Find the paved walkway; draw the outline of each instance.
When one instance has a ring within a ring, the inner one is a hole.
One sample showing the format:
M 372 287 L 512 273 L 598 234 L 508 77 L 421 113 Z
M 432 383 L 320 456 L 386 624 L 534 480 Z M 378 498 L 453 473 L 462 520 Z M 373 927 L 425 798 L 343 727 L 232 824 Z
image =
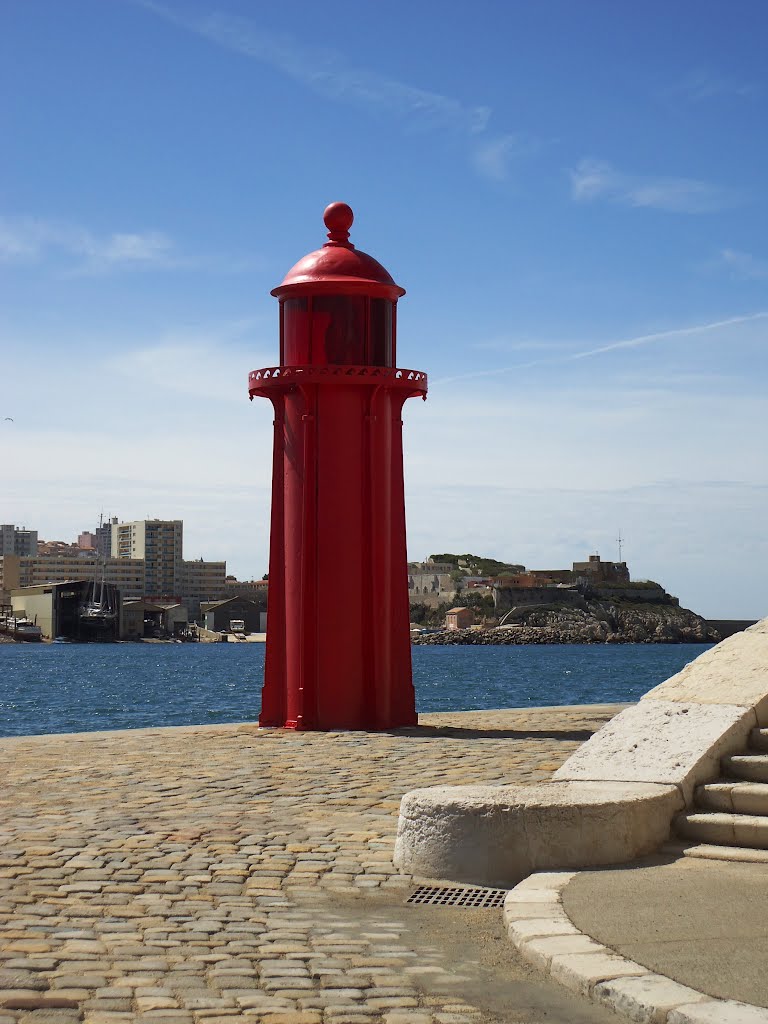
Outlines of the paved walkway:
M 465 1024 L 480 1021 L 565 1024 L 614 1021 L 612 1013 L 562 991 L 525 966 L 502 933 L 500 912 L 405 907 L 413 881 L 396 874 L 391 862 L 400 796 L 411 788 L 439 784 L 539 782 L 549 777 L 571 752 L 619 708 L 613 706 L 423 716 L 421 728 L 392 734 L 298 734 L 240 725 L 0 739 L 0 1024 L 128 1024 L 134 1020 L 162 1024 L 231 1024 L 233 1017 L 280 1024 Z

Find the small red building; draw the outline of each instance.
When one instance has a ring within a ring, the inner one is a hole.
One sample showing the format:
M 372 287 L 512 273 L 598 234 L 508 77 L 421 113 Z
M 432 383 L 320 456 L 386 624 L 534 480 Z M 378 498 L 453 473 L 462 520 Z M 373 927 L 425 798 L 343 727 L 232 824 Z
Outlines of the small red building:
M 461 606 L 450 609 L 446 614 L 445 625 L 446 630 L 459 630 L 468 628 L 474 624 L 474 613 L 470 608 Z

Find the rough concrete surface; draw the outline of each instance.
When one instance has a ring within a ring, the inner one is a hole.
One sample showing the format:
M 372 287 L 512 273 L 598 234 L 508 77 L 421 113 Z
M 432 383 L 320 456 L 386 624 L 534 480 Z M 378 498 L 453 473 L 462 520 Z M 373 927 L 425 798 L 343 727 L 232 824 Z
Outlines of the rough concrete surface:
M 570 708 L 424 717 L 425 727 L 389 734 L 299 734 L 247 725 L 142 730 L 0 740 L 0 988 L 0 1024 L 230 1024 L 235 1019 L 272 1024 L 466 1024 L 507 1021 L 522 1024 L 607 1024 L 615 1015 L 548 982 L 526 965 L 503 934 L 500 910 L 465 911 L 405 905 L 415 881 L 398 874 L 391 861 L 400 798 L 405 791 L 430 784 L 536 784 L 552 773 L 615 709 Z
M 720 758 L 742 748 L 755 721 L 754 710 L 737 705 L 684 703 L 658 700 L 645 700 L 624 710 L 578 750 L 552 777 L 558 781 L 612 781 L 669 784 L 679 786 L 687 804 L 691 803 L 694 785 L 715 778 L 719 774 Z
M 537 786 L 495 786 L 433 787 L 410 792 L 402 800 L 394 862 L 402 871 L 491 886 L 511 887 L 534 871 L 620 863 L 654 851 L 668 838 L 671 816 L 684 805 L 677 787 L 639 783 L 550 782 Z
M 755 625 L 730 637 L 701 655 L 678 673 L 645 694 L 643 701 L 661 700 L 688 703 L 741 705 L 755 708 L 759 725 L 768 725 L 768 619 L 763 619 Z
M 695 990 L 712 996 L 768 1007 L 768 865 L 718 862 L 685 858 L 668 862 L 658 859 L 632 867 L 579 872 L 563 891 L 563 903 L 570 920 L 583 932 L 626 957 Z

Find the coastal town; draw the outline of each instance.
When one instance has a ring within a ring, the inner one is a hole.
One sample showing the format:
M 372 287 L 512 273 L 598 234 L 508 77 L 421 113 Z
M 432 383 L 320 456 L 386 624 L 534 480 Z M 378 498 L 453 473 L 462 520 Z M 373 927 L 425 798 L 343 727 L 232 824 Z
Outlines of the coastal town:
M 36 530 L 9 524 L 0 525 L 0 637 L 17 640 L 106 641 L 131 640 L 262 641 L 266 636 L 268 578 L 242 581 L 227 572 L 226 561 L 190 560 L 183 557 L 183 519 L 126 521 L 111 517 L 71 541 L 40 539 Z M 412 641 L 416 643 L 704 642 L 718 640 L 726 624 L 708 622 L 685 608 L 657 582 L 632 580 L 626 561 L 604 560 L 596 553 L 566 569 L 532 569 L 486 557 L 443 553 L 407 565 Z
M 266 626 L 267 580 L 240 581 L 227 573 L 226 561 L 187 560 L 183 556 L 183 520 L 152 519 L 124 523 L 112 517 L 94 529 L 81 532 L 76 541 L 41 541 L 37 531 L 8 524 L 0 526 L 0 628 L 7 636 L 17 631 L 21 621 L 23 634 L 15 638 L 82 641 L 155 640 L 220 640 L 222 636 L 263 638 Z

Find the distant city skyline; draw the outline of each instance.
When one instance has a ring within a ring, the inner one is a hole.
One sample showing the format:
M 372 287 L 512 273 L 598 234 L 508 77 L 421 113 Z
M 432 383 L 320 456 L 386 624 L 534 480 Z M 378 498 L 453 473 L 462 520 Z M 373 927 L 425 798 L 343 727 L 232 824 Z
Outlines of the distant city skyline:
M 410 559 L 443 550 L 474 552 L 529 566 L 559 566 L 594 553 L 616 558 L 618 530 L 633 577 L 657 579 L 686 606 L 708 617 L 756 618 L 768 614 L 768 463 L 764 451 L 768 410 L 768 194 L 765 183 L 768 76 L 763 53 L 768 10 L 759 0 L 745 0 L 737 11 L 713 0 L 635 5 L 448 1 L 439 10 L 396 0 L 386 10 L 339 0 L 263 6 L 240 0 L 68 0 L 30 0 L 0 12 L 0 85 L 13 100 L 0 113 L 6 155 L 0 171 L 0 517 L 56 540 L 96 527 L 100 511 L 127 520 L 184 518 L 187 557 L 222 558 L 239 578 L 259 578 L 267 571 L 272 417 L 267 401 L 247 402 L 247 371 L 277 362 L 278 305 L 269 293 L 295 261 L 324 242 L 323 207 L 342 199 L 356 210 L 351 241 L 380 260 L 407 291 L 398 312 L 399 365 L 428 371 L 430 398 L 405 409 L 406 504 Z

